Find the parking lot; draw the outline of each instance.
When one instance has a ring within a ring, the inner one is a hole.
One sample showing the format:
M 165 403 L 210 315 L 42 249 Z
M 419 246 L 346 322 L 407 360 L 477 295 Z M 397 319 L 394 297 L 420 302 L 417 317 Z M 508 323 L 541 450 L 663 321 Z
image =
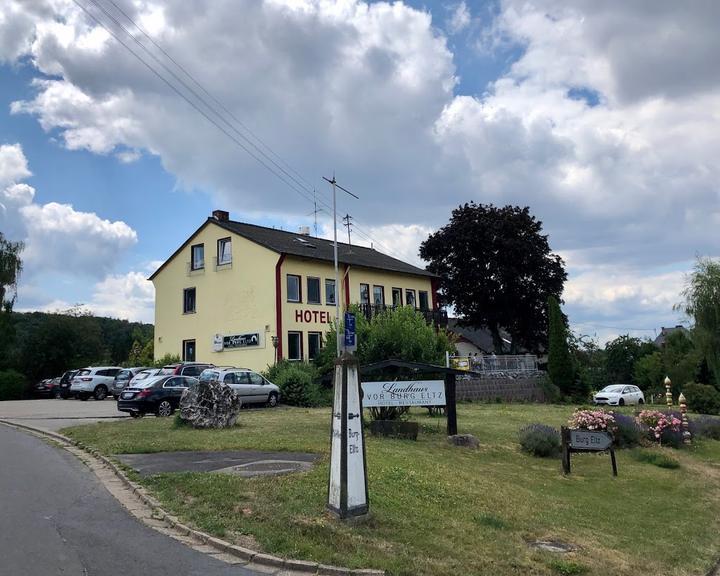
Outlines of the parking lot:
M 50 399 L 46 400 L 40 399 L 36 400 L 29 400 L 7 401 L 0 402 L 0 419 L 54 431 L 70 426 L 112 419 L 125 418 L 129 416 L 117 410 L 116 401 L 109 399 L 101 401 L 90 400 L 85 402 L 71 399 L 65 400 Z

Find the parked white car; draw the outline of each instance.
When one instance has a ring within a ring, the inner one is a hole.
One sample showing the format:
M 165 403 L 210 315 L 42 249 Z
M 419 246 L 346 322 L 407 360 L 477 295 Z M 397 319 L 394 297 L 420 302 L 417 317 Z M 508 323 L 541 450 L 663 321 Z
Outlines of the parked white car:
M 70 386 L 70 395 L 74 396 L 82 400 L 86 400 L 92 396 L 97 400 L 104 400 L 107 396 L 112 387 L 115 377 L 123 368 L 115 366 L 108 366 L 106 367 L 88 367 L 81 369 L 73 376 Z
M 249 369 L 237 368 L 215 368 L 207 368 L 200 374 L 199 381 L 210 381 L 215 380 L 227 384 L 240 395 L 243 404 L 266 404 L 271 407 L 275 407 L 278 403 L 280 398 L 280 390 L 277 385 L 272 383 L 259 374 Z
M 594 395 L 593 400 L 595 404 L 603 404 L 620 406 L 634 404 L 645 404 L 644 394 L 637 386 L 622 384 L 613 385 L 607 386 Z

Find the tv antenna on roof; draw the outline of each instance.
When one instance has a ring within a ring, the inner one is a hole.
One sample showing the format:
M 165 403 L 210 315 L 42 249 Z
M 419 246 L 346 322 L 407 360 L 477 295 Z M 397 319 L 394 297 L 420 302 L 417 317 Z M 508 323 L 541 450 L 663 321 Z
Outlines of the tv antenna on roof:
M 340 314 L 338 292 L 339 284 L 338 261 L 337 226 L 336 201 L 336 188 L 338 188 L 354 198 L 359 199 L 359 197 L 337 183 L 334 172 L 332 179 L 322 176 L 324 180 L 331 184 L 333 195 L 333 213 L 334 235 L 334 259 L 335 281 L 335 303 L 336 313 L 335 317 L 336 323 L 336 351 L 338 358 L 341 353 L 339 326 L 339 320 Z
M 317 214 L 323 210 L 317 207 L 316 191 L 313 187 L 313 198 L 314 210 L 307 215 L 314 214 L 314 233 L 315 237 L 318 237 L 318 233 Z

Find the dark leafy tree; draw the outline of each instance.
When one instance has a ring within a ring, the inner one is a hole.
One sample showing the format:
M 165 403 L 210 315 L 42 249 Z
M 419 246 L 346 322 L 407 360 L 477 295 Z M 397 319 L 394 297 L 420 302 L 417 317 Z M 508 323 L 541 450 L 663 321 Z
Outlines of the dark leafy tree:
M 530 214 L 529 208 L 510 206 L 500 207 L 471 203 L 455 208 L 448 224 L 428 237 L 420 246 L 420 256 L 429 263 L 427 269 L 440 276 L 440 295 L 444 303 L 452 304 L 465 325 L 488 328 L 492 334 L 496 351 L 502 351 L 501 327 L 511 333 L 513 349 L 539 350 L 547 342 L 548 322 L 546 305 L 548 297 L 553 296 L 560 302 L 564 282 L 567 276 L 562 259 L 551 252 L 546 235 L 542 234 L 542 223 Z
M 649 341 L 644 341 L 628 335 L 622 335 L 612 341 L 607 343 L 605 350 L 606 371 L 610 383 L 634 383 L 634 368 L 636 363 L 639 359 L 656 351 L 654 344 Z
M 8 367 L 10 363 L 10 351 L 15 338 L 15 329 L 13 317 L 11 313 L 17 294 L 17 284 L 22 268 L 20 253 L 23 248 L 23 244 L 19 242 L 10 242 L 0 231 L 0 369 Z
M 682 294 L 684 302 L 677 307 L 695 321 L 694 338 L 706 360 L 710 371 L 713 376 L 713 384 L 720 389 L 720 261 L 704 258 L 699 258 L 693 271 L 688 278 L 686 286 Z
M 558 302 L 554 297 L 548 297 L 549 332 L 548 361 L 548 373 L 553 384 L 558 387 L 563 394 L 567 396 L 575 395 L 575 367 L 568 346 L 568 330 Z

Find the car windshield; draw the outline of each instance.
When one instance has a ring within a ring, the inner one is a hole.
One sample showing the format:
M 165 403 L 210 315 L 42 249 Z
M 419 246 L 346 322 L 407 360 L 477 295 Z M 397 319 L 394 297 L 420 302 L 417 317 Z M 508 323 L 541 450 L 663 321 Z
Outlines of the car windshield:
M 616 392 L 617 393 L 621 392 L 625 386 L 623 385 L 610 385 L 612 386 L 607 386 L 601 390 L 601 392 L 610 393 Z
M 83 376 L 87 375 L 91 373 L 91 370 L 87 369 L 84 369 L 77 372 L 76 376 Z
M 140 372 L 135 376 L 133 380 L 135 381 L 139 381 L 144 380 L 157 373 L 157 371 L 155 370 L 146 370 Z
M 162 374 L 167 375 L 174 374 L 177 367 L 173 366 L 166 366 L 161 369 L 159 373 Z

